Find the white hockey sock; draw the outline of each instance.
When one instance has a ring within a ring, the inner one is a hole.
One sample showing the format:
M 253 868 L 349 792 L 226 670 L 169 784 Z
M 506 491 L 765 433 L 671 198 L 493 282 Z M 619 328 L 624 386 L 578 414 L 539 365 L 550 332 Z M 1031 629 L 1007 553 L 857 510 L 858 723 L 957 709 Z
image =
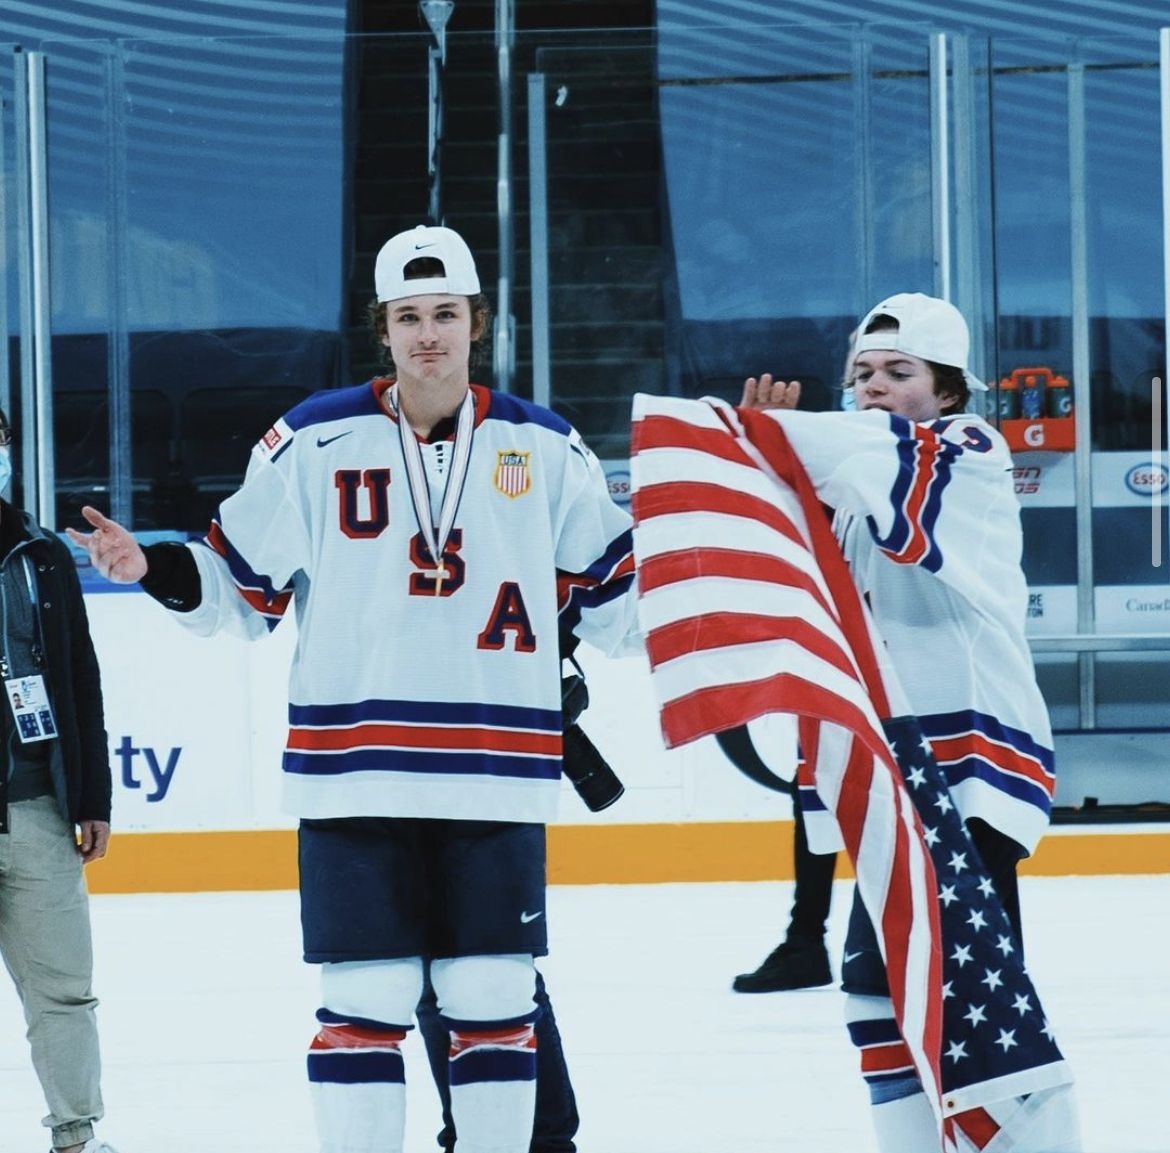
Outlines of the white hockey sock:
M 400 1045 L 405 1035 L 404 1028 L 368 1021 L 348 1022 L 324 1009 L 317 1014 L 322 1024 L 308 1054 L 308 1073 L 321 1153 L 403 1153 L 405 1120 L 405 1077 Z
M 456 1153 L 528 1153 L 532 1133 L 535 1104 L 536 1044 L 533 1026 L 529 1023 L 488 1030 L 452 1031 L 449 1070 L 452 1114 L 457 1135 Z
M 879 1150 L 883 1153 L 939 1153 L 940 1143 L 938 1123 L 924 1093 L 918 1092 L 911 1095 L 872 1106 L 871 1116 Z

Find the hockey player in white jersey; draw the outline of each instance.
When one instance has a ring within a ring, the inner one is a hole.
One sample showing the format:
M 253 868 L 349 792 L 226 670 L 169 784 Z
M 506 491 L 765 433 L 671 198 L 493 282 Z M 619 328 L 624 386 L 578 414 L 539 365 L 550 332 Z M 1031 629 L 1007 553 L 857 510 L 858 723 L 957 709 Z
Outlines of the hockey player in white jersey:
M 554 815 L 559 790 L 562 722 L 559 629 L 610 652 L 636 642 L 630 517 L 610 500 L 603 470 L 574 429 L 551 411 L 470 383 L 470 358 L 489 321 L 473 258 L 458 233 L 424 225 L 388 240 L 377 258 L 374 319 L 394 372 L 357 387 L 319 392 L 278 419 L 255 447 L 242 488 L 222 504 L 204 541 L 188 546 L 138 546 L 131 534 L 93 509 L 84 511 L 93 533 L 71 533 L 102 574 L 117 582 L 138 581 L 193 632 L 264 636 L 292 607 L 299 631 L 289 682 L 289 731 L 283 766 L 285 807 L 300 818 L 300 881 L 305 959 L 322 966 L 322 1006 L 307 1063 L 323 1153 L 402 1153 L 405 1093 L 401 1047 L 420 996 L 426 963 L 452 1040 L 449 1071 L 458 1153 L 529 1153 L 534 1091 L 534 956 L 546 952 L 544 824 Z
M 1007 445 L 997 430 L 965 409 L 972 391 L 987 387 L 967 370 L 969 337 L 962 315 L 948 301 L 905 292 L 881 301 L 858 326 L 849 374 L 856 412 L 814 413 L 793 412 L 800 390 L 766 375 L 746 381 L 742 404 L 765 410 L 781 424 L 823 502 L 835 509 L 834 529 L 859 590 L 867 602 L 895 669 L 949 785 L 950 793 L 1022 945 L 1016 869 L 1046 829 L 1054 790 L 1053 737 L 1024 634 L 1027 591 L 1021 565 L 1022 537 Z M 842 970 L 849 1024 L 870 1092 L 875 1128 L 882 1153 L 938 1153 L 938 1125 L 897 1030 L 879 947 L 859 899 L 851 917 Z M 1074 1153 L 1081 1148 L 1071 1086 L 1063 1085 L 952 1117 L 955 1147 L 962 1152 Z M 809 813 L 810 841 L 819 814 Z

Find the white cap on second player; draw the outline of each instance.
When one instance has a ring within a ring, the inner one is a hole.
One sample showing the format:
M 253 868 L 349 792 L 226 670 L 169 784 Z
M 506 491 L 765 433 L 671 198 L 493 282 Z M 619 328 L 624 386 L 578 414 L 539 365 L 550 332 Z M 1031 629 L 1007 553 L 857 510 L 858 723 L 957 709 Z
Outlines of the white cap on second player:
M 856 342 L 851 355 L 871 350 L 901 351 L 924 360 L 962 369 L 969 389 L 987 391 L 988 385 L 968 371 L 969 334 L 966 322 L 957 308 L 945 300 L 920 293 L 900 293 L 887 298 L 870 310 L 858 327 Z M 865 331 L 875 319 L 887 315 L 898 323 L 897 331 L 883 330 L 871 333 Z
M 384 244 L 377 257 L 375 268 L 376 299 L 381 303 L 424 294 L 445 294 L 473 296 L 480 292 L 480 284 L 471 251 L 458 233 L 442 226 L 419 225 L 415 228 L 397 234 Z M 407 264 L 422 257 L 440 261 L 443 270 L 441 274 L 419 279 L 408 279 L 405 275 Z

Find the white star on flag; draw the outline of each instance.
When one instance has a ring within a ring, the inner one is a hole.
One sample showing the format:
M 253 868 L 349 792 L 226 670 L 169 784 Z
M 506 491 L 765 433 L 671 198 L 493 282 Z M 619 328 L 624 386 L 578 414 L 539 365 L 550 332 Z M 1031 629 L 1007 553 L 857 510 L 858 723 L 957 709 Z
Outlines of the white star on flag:
M 963 1017 L 970 1022 L 973 1027 L 987 1019 L 984 1005 L 969 1005 L 969 1012 Z

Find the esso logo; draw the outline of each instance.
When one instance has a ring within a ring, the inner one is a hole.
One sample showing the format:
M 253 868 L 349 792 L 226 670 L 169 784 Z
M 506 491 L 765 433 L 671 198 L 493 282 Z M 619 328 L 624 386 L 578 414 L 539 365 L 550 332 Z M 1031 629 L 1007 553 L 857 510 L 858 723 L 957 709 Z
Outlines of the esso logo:
M 1135 495 L 1151 497 L 1165 493 L 1170 486 L 1170 472 L 1164 464 L 1147 462 L 1131 467 L 1124 476 L 1124 484 Z
M 628 505 L 631 499 L 631 480 L 629 472 L 623 470 L 609 473 L 607 477 L 608 491 L 613 500 L 620 505 Z

